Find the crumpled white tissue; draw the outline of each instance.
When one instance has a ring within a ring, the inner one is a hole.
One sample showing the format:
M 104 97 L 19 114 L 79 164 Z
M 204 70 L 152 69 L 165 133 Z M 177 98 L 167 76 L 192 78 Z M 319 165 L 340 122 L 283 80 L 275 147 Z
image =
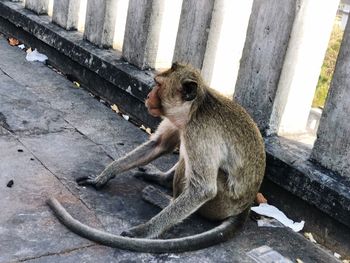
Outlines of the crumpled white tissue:
M 43 54 L 38 52 L 37 49 L 34 49 L 34 51 L 30 52 L 27 53 L 26 58 L 27 61 L 34 61 L 45 62 L 48 58 L 47 56 Z
M 287 217 L 284 213 L 274 206 L 270 205 L 266 203 L 261 203 L 259 206 L 251 207 L 251 210 L 261 215 L 262 215 L 274 218 L 283 224 L 283 225 L 288 227 L 292 229 L 293 231 L 298 232 L 302 230 L 304 226 L 305 222 L 303 221 L 299 222 L 295 222 Z

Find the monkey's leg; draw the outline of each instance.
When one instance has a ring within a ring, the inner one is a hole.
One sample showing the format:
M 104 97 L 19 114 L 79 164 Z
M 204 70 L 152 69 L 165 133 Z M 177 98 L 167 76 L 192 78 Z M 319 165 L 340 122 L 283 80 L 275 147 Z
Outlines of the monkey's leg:
M 179 162 L 177 164 L 176 170 L 174 175 L 173 184 L 173 198 L 177 198 L 183 191 L 184 190 L 186 185 L 185 168 L 185 164 L 184 159 L 180 156 Z
M 152 186 L 148 186 L 144 188 L 142 192 L 142 198 L 146 201 L 162 209 L 163 209 L 169 205 L 171 201 L 172 198 L 171 197 L 160 190 Z
M 166 172 L 163 172 L 152 166 L 146 167 L 140 167 L 135 175 L 138 178 L 140 178 L 150 182 L 153 182 L 157 184 L 165 187 L 169 189 L 172 189 L 173 184 L 173 180 L 176 168 L 177 168 L 178 164 L 177 162 L 175 165 Z
M 144 224 L 137 226 L 125 231 L 121 234 L 122 236 L 155 238 L 174 225 L 180 222 L 196 211 L 200 207 L 206 202 L 211 199 L 215 197 L 216 194 L 215 189 L 198 189 L 197 187 L 189 186 L 186 190 L 179 195 L 174 201 L 160 212 L 160 213 Z

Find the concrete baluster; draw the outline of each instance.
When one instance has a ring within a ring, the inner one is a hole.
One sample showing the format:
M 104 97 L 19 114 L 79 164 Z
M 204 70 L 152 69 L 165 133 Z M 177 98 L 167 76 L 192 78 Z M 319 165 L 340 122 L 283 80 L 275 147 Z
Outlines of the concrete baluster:
M 206 49 L 214 5 L 215 1 L 211 0 L 183 0 L 182 9 L 180 19 L 173 60 L 174 61 L 193 64 L 192 65 L 200 70 L 202 67 Z
M 261 131 L 265 131 L 269 126 L 271 114 L 280 77 L 295 16 L 296 4 L 296 0 L 254 0 L 252 10 L 248 27 L 247 34 L 242 56 L 240 63 L 240 67 L 236 84 L 234 97 L 244 107 L 257 123 Z
M 84 38 L 90 42 L 98 46 L 103 48 L 107 48 L 112 47 L 113 43 L 113 39 L 115 28 L 116 13 L 116 8 L 117 0 L 88 0 L 87 5 L 86 16 L 84 34 Z
M 342 175 L 350 179 L 350 77 L 350 19 L 349 19 L 345 30 L 333 77 L 323 113 L 321 118 L 316 141 L 312 153 L 312 158 L 324 166 L 338 172 Z
M 74 30 L 78 28 L 79 12 L 80 0 L 58 0 L 54 1 L 53 12 L 52 21 L 67 30 Z
M 31 10 L 39 15 L 47 14 L 48 13 L 49 5 L 49 0 L 26 0 L 25 3 L 25 8 Z
M 130 0 L 129 4 L 123 46 L 123 56 L 127 61 L 141 69 L 154 68 L 155 66 L 158 47 L 161 22 L 164 8 L 164 0 Z

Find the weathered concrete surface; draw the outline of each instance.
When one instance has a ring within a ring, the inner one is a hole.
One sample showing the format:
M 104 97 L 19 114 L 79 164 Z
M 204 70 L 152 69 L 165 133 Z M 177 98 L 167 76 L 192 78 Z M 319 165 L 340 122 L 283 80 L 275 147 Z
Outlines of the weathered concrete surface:
M 164 8 L 164 1 L 144 1 L 130 0 L 129 5 L 124 38 L 123 49 L 123 56 L 128 61 L 141 69 L 150 68 L 154 68 L 156 60 L 159 38 L 160 27 Z
M 49 4 L 49 0 L 26 0 L 25 3 L 25 7 L 30 10 L 31 10 L 40 15 L 49 13 L 48 12 Z
M 17 139 L 12 135 L 0 136 L 0 206 L 1 210 L 0 217 L 0 231 L 1 235 L 0 240 L 0 262 L 5 262 L 14 261 L 39 257 L 45 254 L 54 254 L 66 251 L 94 245 L 94 244 L 69 232 L 55 220 L 45 204 L 46 197 L 52 194 L 56 196 L 79 218 L 89 224 L 100 226 L 93 212 L 90 211 L 60 183 L 50 171 L 44 167 L 38 159 Z M 5 186 L 12 179 L 14 183 L 11 188 Z
M 350 90 L 349 86 L 350 62 L 350 22 L 348 21 L 344 34 L 335 69 L 330 89 L 324 110 L 322 114 L 315 144 L 313 151 L 312 157 L 324 166 L 338 172 L 342 175 L 350 179 L 350 124 L 349 120 L 350 112 Z
M 191 65 L 201 70 L 205 54 L 210 27 L 213 7 L 215 1 L 207 0 L 198 1 L 194 0 L 184 0 L 182 7 L 177 37 L 174 52 L 173 61 L 193 64 Z
M 265 131 L 269 126 L 272 109 L 283 64 L 295 16 L 297 2 L 294 0 L 257 0 L 253 2 L 252 11 L 248 27 L 246 40 L 240 64 L 240 67 L 236 84 L 234 96 L 239 103 L 245 108 L 257 123 L 261 131 Z
M 160 254 L 135 253 L 99 246 L 75 235 L 60 225 L 44 203 L 47 195 L 56 195 L 74 216 L 87 224 L 115 233 L 119 233 L 126 228 L 145 221 L 158 212 L 156 208 L 142 201 L 139 193 L 147 184 L 132 177 L 133 171 L 124 174 L 113 180 L 101 191 L 77 186 L 74 179 L 83 175 L 99 173 L 113 158 L 123 154 L 147 138 L 146 134 L 113 112 L 82 89 L 77 88 L 65 78 L 40 63 L 30 63 L 25 61 L 25 53 L 16 47 L 10 47 L 4 39 L 0 37 L 0 128 L 0 207 L 2 212 L 0 216 L 0 262 L 24 261 L 35 262 L 125 262 L 130 261 L 137 262 L 253 262 L 245 253 L 261 245 L 268 245 L 293 261 L 298 257 L 306 262 L 337 262 L 331 255 L 307 241 L 302 236 L 287 229 L 258 228 L 255 222 L 249 220 L 242 232 L 228 242 L 203 250 L 179 254 Z M 214 225 L 196 216 L 193 216 L 167 233 L 166 238 L 200 232 Z M 162 162 L 162 166 L 168 166 L 175 161 L 171 154 L 168 160 Z M 10 179 L 15 180 L 12 188 L 5 187 Z
M 336 13 L 339 5 L 339 1 L 329 0 L 315 2 L 311 0 L 298 1 L 298 11 L 296 14 L 280 78 L 272 113 L 269 134 L 286 134 L 301 133 L 305 132 L 315 91 L 332 30 Z
M 350 228 L 350 180 L 343 178 L 335 173 L 320 166 L 314 163 L 309 160 L 311 149 L 305 145 L 300 143 L 296 144 L 291 140 L 284 138 L 268 137 L 265 141 L 267 156 L 267 177 L 272 181 L 311 204 L 315 205 L 318 209 L 325 212 L 329 215 Z M 279 155 L 279 158 L 274 157 Z
M 62 0 L 58 1 L 54 1 L 53 10 L 52 21 L 67 30 L 70 30 L 77 29 L 78 25 L 79 15 L 80 0 Z
M 350 256 L 350 180 L 322 167 L 314 162 L 310 161 L 311 147 L 282 137 L 267 137 L 265 141 L 267 156 L 266 178 L 262 187 L 262 192 L 267 195 L 270 203 L 275 205 L 285 211 L 291 216 L 297 218 L 304 217 L 306 222 L 305 231 L 315 233 L 316 240 L 330 248 L 344 252 L 342 253 Z
M 114 30 L 115 28 L 117 0 L 108 0 L 104 1 L 96 0 L 89 0 L 87 3 L 86 19 L 85 21 L 84 38 L 92 43 L 98 46 L 107 48 L 112 46 L 113 42 Z

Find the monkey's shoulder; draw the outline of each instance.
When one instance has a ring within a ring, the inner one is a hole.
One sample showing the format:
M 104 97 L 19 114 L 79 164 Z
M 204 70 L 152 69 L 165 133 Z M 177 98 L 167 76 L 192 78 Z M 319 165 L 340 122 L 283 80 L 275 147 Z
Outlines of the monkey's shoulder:
M 263 139 L 257 126 L 253 120 L 244 108 L 236 102 L 226 97 L 211 89 L 208 89 L 206 96 L 194 115 L 189 127 L 190 134 L 193 138 L 194 134 L 198 139 L 203 137 L 207 140 L 215 140 L 215 138 L 222 141 L 223 140 L 228 144 L 242 144 L 249 148 L 256 148 L 263 149 Z
M 229 126 L 226 124 L 232 124 L 239 123 L 239 127 L 243 125 L 244 129 L 251 129 L 256 130 L 256 124 L 246 110 L 239 104 L 233 99 L 229 99 L 216 91 L 210 88 L 208 88 L 206 95 L 201 103 L 198 108 L 195 116 L 198 120 L 202 120 L 206 122 L 210 122 L 216 125 Z

